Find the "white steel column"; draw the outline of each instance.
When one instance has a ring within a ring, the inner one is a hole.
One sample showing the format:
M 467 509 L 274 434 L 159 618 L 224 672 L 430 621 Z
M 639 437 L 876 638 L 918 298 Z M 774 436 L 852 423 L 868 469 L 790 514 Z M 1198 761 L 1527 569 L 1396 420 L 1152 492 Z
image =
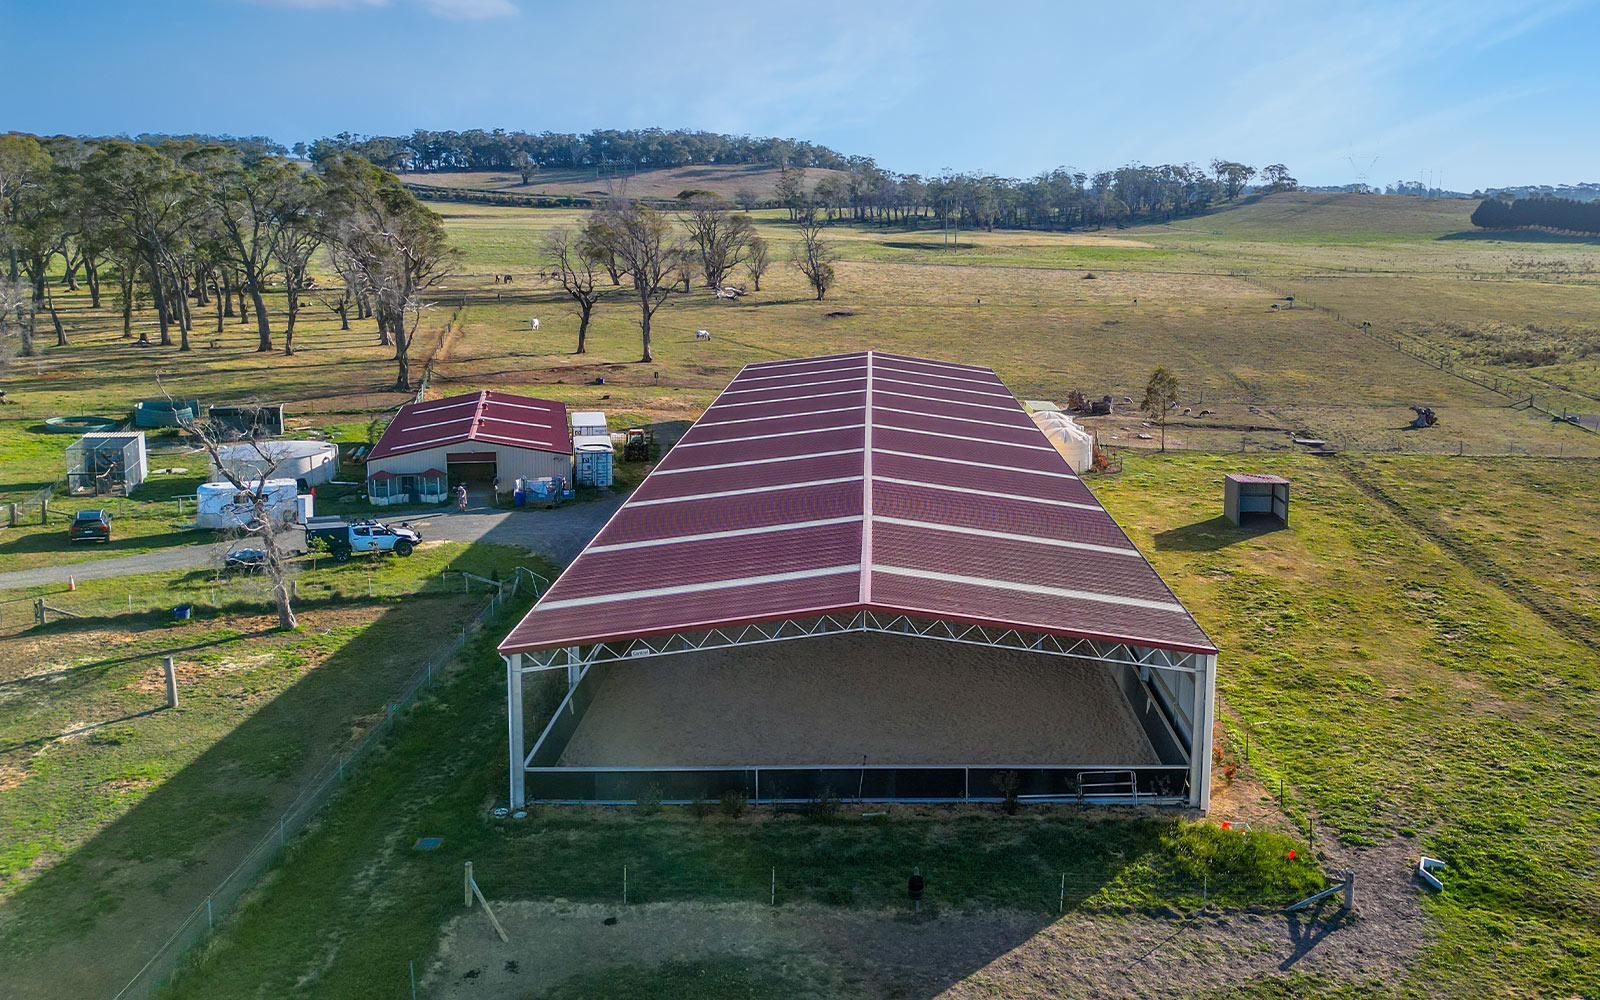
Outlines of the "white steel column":
M 521 809 L 525 804 L 525 766 L 523 719 L 522 661 L 522 654 L 518 653 L 504 657 L 507 667 L 507 705 L 509 740 L 509 804 L 511 809 Z
M 1216 674 L 1217 656 L 1213 654 L 1204 657 L 1201 671 L 1194 678 L 1194 701 L 1191 713 L 1193 729 L 1191 736 L 1191 771 L 1189 805 L 1204 812 L 1209 809 L 1212 768 L 1214 710 L 1216 697 Z
M 581 678 L 583 669 L 580 654 L 580 647 L 566 647 L 567 671 L 569 690 L 577 685 Z

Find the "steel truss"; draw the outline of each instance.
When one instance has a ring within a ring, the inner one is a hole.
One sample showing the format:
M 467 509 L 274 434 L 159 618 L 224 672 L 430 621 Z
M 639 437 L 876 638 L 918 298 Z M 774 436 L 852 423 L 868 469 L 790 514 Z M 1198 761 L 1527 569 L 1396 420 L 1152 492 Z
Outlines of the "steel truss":
M 845 615 L 829 615 L 632 639 L 626 641 L 544 650 L 523 654 L 523 672 L 562 669 L 689 652 L 722 649 L 851 632 L 878 632 L 1096 661 L 1183 674 L 1202 674 L 1207 656 L 1136 645 L 946 621 L 864 611 Z

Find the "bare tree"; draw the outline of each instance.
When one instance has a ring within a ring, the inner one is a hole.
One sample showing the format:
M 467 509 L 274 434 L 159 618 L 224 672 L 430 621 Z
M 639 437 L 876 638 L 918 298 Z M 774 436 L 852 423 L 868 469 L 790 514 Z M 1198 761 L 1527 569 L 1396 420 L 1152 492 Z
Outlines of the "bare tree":
M 766 240 L 758 235 L 752 235 L 749 244 L 745 265 L 746 272 L 752 282 L 754 291 L 760 292 L 760 280 L 770 266 L 770 247 Z
M 833 265 L 838 259 L 838 254 L 831 242 L 823 239 L 821 225 L 813 219 L 802 223 L 800 228 L 801 240 L 792 249 L 792 263 L 805 277 L 814 290 L 818 301 L 823 300 L 827 292 L 835 284 L 836 274 Z
M 601 242 L 596 243 L 597 249 L 614 257 L 620 274 L 629 278 L 639 303 L 642 351 L 641 362 L 654 361 L 651 346 L 651 324 L 654 314 L 684 274 L 686 254 L 685 247 L 673 230 L 671 220 L 652 207 L 635 203 L 625 203 L 600 210 L 600 225 L 593 227 Z
M 720 296 L 727 276 L 748 259 L 751 241 L 756 235 L 748 215 L 728 211 L 722 199 L 716 196 L 700 196 L 691 200 L 689 210 L 679 217 L 695 250 L 695 256 L 708 286 Z
M 182 426 L 203 448 L 213 466 L 237 491 L 233 509 L 234 518 L 240 526 L 233 530 L 236 537 L 248 537 L 258 545 L 262 555 L 261 568 L 269 579 L 281 629 L 296 630 L 298 624 L 292 605 L 290 585 L 293 554 L 290 541 L 296 530 L 291 519 L 285 519 L 271 508 L 268 484 L 282 461 L 282 456 L 273 452 L 269 441 L 254 438 L 249 441 L 256 457 L 245 463 L 251 471 L 243 473 L 242 466 L 224 461 L 221 454 L 222 438 L 211 426 L 203 422 L 191 420 Z
M 551 232 L 544 242 L 544 251 L 554 264 L 553 278 L 578 308 L 580 322 L 575 354 L 586 353 L 586 337 L 593 310 L 603 294 L 599 281 L 599 262 L 604 250 L 588 245 L 582 236 L 564 226 Z

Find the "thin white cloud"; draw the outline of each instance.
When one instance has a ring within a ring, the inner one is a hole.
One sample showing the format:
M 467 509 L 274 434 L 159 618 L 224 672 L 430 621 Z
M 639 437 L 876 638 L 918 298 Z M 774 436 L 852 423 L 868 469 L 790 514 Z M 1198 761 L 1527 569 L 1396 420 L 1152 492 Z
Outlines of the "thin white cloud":
M 511 0 L 412 0 L 416 5 L 437 17 L 458 20 L 479 20 L 516 15 L 520 10 Z M 313 10 L 327 10 L 390 7 L 393 0 L 248 0 L 258 5 Z
M 421 5 L 437 16 L 445 18 L 469 20 L 478 20 L 516 15 L 519 9 L 509 0 L 421 0 Z

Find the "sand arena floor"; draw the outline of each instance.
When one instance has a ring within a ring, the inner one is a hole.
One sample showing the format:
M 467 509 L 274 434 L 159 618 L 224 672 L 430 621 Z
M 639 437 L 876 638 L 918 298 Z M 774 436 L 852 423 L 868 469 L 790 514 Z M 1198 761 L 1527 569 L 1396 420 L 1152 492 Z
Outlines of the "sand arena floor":
M 680 655 L 595 667 L 596 695 L 559 762 L 565 766 L 686 766 L 856 764 L 862 762 L 902 764 L 1156 764 L 1160 762 L 1108 667 L 1095 662 L 882 634 L 855 633 Z

